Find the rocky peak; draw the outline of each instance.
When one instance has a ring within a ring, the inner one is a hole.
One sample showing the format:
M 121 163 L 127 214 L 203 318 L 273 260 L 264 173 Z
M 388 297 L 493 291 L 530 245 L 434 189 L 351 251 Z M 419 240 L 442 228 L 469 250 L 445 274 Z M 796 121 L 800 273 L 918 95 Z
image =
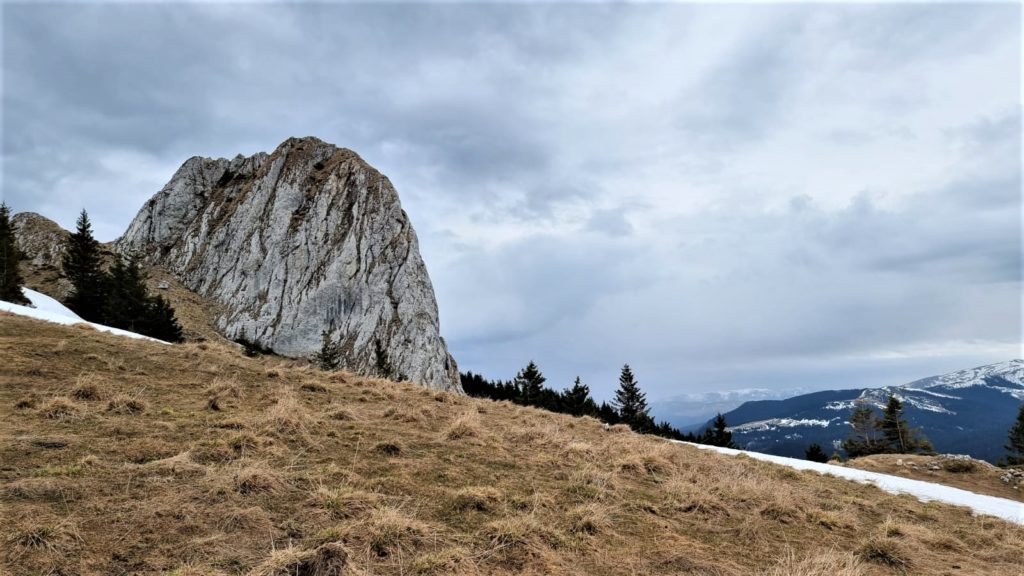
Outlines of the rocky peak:
M 341 341 L 345 367 L 367 373 L 378 372 L 383 363 L 394 378 L 400 376 L 440 389 L 459 389 L 457 368 L 440 335 L 436 301 L 413 228 L 390 181 L 352 151 L 310 137 L 288 139 L 272 152 L 225 159 L 191 158 L 182 165 L 165 187 L 146 203 L 117 244 L 119 250 L 135 250 L 177 277 L 185 286 L 222 305 L 224 311 L 216 320 L 218 328 L 229 338 L 243 337 L 288 356 L 306 356 L 319 349 L 324 329 Z
M 58 299 L 66 297 L 70 293 L 71 285 L 61 274 L 60 263 L 63 257 L 65 243 L 69 233 L 55 222 L 36 213 L 24 212 L 13 215 L 12 223 L 18 247 L 25 256 L 22 270 L 27 286 L 41 291 Z

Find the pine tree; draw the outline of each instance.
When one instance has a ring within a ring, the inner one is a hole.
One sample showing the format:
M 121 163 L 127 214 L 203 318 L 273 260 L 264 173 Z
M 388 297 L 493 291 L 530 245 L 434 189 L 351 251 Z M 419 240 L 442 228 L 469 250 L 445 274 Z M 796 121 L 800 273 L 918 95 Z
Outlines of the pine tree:
M 829 456 L 825 453 L 820 445 L 816 443 L 812 443 L 805 451 L 805 459 L 810 461 L 822 463 L 827 463 L 829 460 Z
M 722 447 L 733 448 L 737 448 L 732 439 L 732 433 L 728 431 L 728 426 L 725 417 L 719 412 L 712 423 L 712 427 L 705 431 L 700 441 L 705 444 Z
M 111 326 L 140 333 L 150 311 L 149 297 L 145 284 L 145 276 L 135 254 L 130 254 L 126 257 L 115 259 L 109 274 L 109 286 L 103 314 L 106 323 Z
M 102 315 L 106 324 L 169 342 L 182 342 L 182 329 L 169 302 L 161 296 L 150 296 L 146 284 L 147 277 L 136 254 L 132 253 L 122 257 L 116 258 L 107 277 L 107 287 Z
M 546 380 L 535 363 L 531 360 L 526 367 L 519 372 L 516 377 L 514 383 L 518 391 L 518 403 L 525 405 L 540 405 L 544 388 L 543 385 Z
M 333 340 L 329 331 L 325 329 L 322 333 L 322 344 L 320 349 L 314 356 L 314 361 L 321 370 L 328 371 L 336 370 L 340 366 L 341 360 L 341 356 L 340 343 Z
M 18 248 L 11 221 L 9 209 L 5 203 L 0 203 L 0 300 L 18 304 L 26 305 L 30 303 L 21 290 L 23 283 L 20 273 L 19 266 L 21 259 L 21 253 Z
M 565 390 L 562 394 L 560 403 L 563 411 L 574 416 L 593 415 L 597 413 L 597 407 L 590 395 L 589 387 L 581 383 L 580 379 L 577 375 L 573 387 Z
M 650 416 L 645 394 L 641 391 L 629 365 L 625 364 L 622 369 L 619 380 L 619 387 L 615 394 L 612 404 L 617 410 L 621 421 L 630 425 L 634 430 L 642 432 L 651 429 L 653 425 L 653 420 Z
M 597 416 L 603 422 L 609 424 L 616 424 L 620 422 L 620 418 L 618 413 L 615 408 L 610 405 L 606 402 L 602 402 L 598 409 Z
M 903 405 L 895 395 L 890 395 L 883 413 L 883 417 L 878 423 L 878 428 L 884 439 L 886 453 L 912 453 L 920 451 L 930 451 L 932 447 L 931 443 L 918 430 L 911 428 L 908 422 L 903 417 Z
M 101 267 L 100 245 L 93 236 L 87 212 L 83 209 L 76 223 L 76 232 L 69 235 L 66 245 L 62 264 L 64 273 L 72 283 L 72 291 L 65 304 L 73 311 L 87 321 L 105 323 L 104 313 L 109 281 L 108 277 Z
M 183 341 L 182 329 L 176 318 L 174 310 L 168 301 L 158 294 L 154 297 L 149 297 L 146 302 L 146 309 L 143 317 L 138 326 L 140 333 L 168 342 L 175 343 Z
M 853 458 L 885 452 L 885 443 L 879 432 L 879 425 L 878 420 L 873 409 L 865 403 L 858 403 L 851 412 L 849 423 L 851 427 L 850 436 L 843 442 L 842 446 L 848 457 Z
M 1006 461 L 1011 465 L 1019 465 L 1024 464 L 1024 404 L 1022 404 L 1019 411 L 1015 424 L 1011 429 L 1008 436 L 1008 443 L 1005 447 L 1010 453 Z

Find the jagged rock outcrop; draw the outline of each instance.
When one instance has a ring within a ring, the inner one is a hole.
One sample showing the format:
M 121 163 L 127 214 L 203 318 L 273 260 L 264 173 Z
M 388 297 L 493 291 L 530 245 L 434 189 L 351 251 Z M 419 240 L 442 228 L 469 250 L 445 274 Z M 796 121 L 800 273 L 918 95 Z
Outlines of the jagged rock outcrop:
M 133 250 L 175 275 L 186 287 L 224 306 L 216 325 L 229 338 L 243 337 L 288 356 L 307 356 L 320 348 L 323 329 L 339 339 L 346 368 L 374 374 L 382 364 L 389 365 L 392 374 L 439 389 L 459 390 L 457 367 L 439 333 L 437 305 L 415 233 L 389 180 L 351 151 L 312 138 L 292 139 L 283 142 L 273 153 L 226 159 L 191 158 L 177 171 L 168 184 L 145 205 L 115 246 L 121 251 Z
M 22 274 L 28 287 L 41 291 L 52 297 L 60 299 L 66 298 L 72 287 L 70 282 L 61 273 L 61 263 L 64 252 L 64 246 L 69 233 L 55 222 L 36 213 L 26 212 L 15 214 L 11 220 L 19 250 L 26 256 L 22 263 Z

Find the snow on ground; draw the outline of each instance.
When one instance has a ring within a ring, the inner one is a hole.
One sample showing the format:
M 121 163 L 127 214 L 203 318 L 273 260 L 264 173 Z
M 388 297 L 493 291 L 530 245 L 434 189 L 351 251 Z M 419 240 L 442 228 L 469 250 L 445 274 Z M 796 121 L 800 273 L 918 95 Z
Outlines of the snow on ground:
M 158 342 L 167 344 L 166 342 L 131 332 L 85 321 L 54 299 L 35 291 L 23 288 L 23 293 L 32 303 L 32 307 L 18 305 L 4 301 L 0 301 L 0 311 L 6 312 L 62 325 L 87 324 L 97 330 L 121 336 Z
M 840 466 L 754 452 L 681 442 L 699 448 L 733 456 L 744 454 L 754 459 L 766 461 L 800 470 L 807 470 L 848 479 L 865 484 L 872 484 L 885 491 L 896 494 L 909 494 L 923 501 L 935 501 L 969 508 L 976 514 L 995 516 L 1017 524 L 1024 525 L 1024 503 L 1012 500 L 979 494 L 956 488 L 934 483 L 915 480 Z

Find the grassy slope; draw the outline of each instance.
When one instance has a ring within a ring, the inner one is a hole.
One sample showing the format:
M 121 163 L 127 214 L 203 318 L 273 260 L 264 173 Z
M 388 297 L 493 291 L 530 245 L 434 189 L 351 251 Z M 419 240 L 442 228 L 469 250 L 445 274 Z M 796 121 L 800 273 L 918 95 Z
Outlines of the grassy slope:
M 7 574 L 229 573 L 276 574 L 829 574 L 1024 574 L 1024 529 L 950 507 L 887 494 L 874 488 L 741 458 L 731 458 L 615 429 L 605 432 L 599 423 L 511 405 L 436 393 L 417 386 L 315 371 L 281 359 L 246 359 L 233 349 L 214 344 L 158 345 L 0 314 L 0 518 L 0 552 Z
M 1002 482 L 1000 478 L 1004 473 L 1002 469 L 983 461 L 970 460 L 965 465 L 971 469 L 959 469 L 954 466 L 962 462 L 944 460 L 933 456 L 885 454 L 853 459 L 845 463 L 849 467 L 946 485 L 978 493 L 1024 502 L 1024 494 L 1019 487 Z M 943 469 L 931 470 L 928 466 L 934 462 Z

